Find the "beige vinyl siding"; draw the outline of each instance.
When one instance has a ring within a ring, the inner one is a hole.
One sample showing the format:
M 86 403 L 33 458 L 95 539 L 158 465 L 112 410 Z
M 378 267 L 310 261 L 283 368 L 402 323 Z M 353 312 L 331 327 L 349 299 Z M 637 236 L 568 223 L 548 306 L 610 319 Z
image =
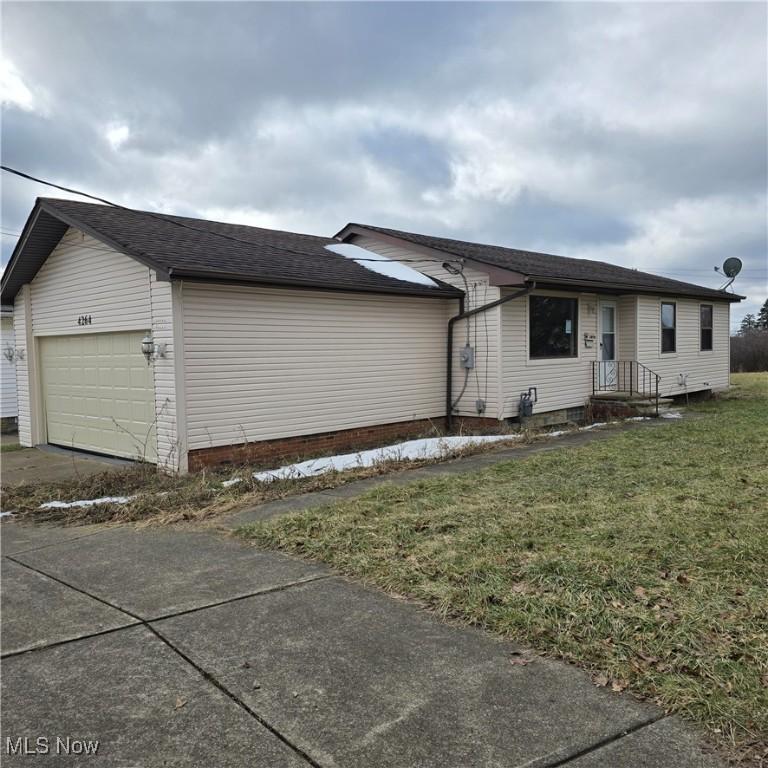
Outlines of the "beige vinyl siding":
M 15 362 L 6 358 L 6 350 L 15 350 L 15 342 L 12 317 L 8 316 L 1 319 L 0 336 L 0 391 L 0 416 L 4 418 L 12 418 L 18 416 L 18 407 L 16 391 L 16 379 Z
M 149 373 L 152 386 L 153 416 L 156 422 L 158 463 L 176 470 L 182 463 L 178 448 L 180 441 L 176 420 L 175 363 L 172 287 L 170 282 L 158 280 L 155 272 L 128 256 L 75 229 L 70 227 L 26 289 L 30 295 L 27 326 L 22 318 L 17 321 L 25 333 L 29 333 L 27 355 L 34 363 L 45 338 L 136 332 L 132 342 L 137 348 L 143 334 L 151 330 L 155 343 L 167 345 L 166 357 L 155 360 Z M 20 404 L 20 428 L 34 442 L 46 441 L 45 426 L 39 388 L 27 375 L 28 364 L 17 372 L 17 378 L 24 380 L 24 405 Z M 28 412 L 30 396 L 40 403 L 35 409 L 40 427 L 36 437 Z M 80 325 L 77 320 L 82 316 L 90 316 L 91 323 Z M 19 294 L 17 304 L 24 306 L 23 294 Z M 151 452 L 154 461 L 154 446 Z
M 33 446 L 32 435 L 30 396 L 30 378 L 29 374 L 27 340 L 31 338 L 31 330 L 28 323 L 29 309 L 29 286 L 25 284 L 15 297 L 13 320 L 14 324 L 15 348 L 17 352 L 16 368 L 16 377 L 18 412 L 18 432 L 20 444 L 24 446 Z
M 159 357 L 152 363 L 155 399 L 155 411 L 157 442 L 157 464 L 172 470 L 179 469 L 181 456 L 179 435 L 177 424 L 177 403 L 176 390 L 174 329 L 173 324 L 173 291 L 171 281 L 157 281 L 155 273 L 151 272 L 150 292 L 151 310 L 151 325 L 154 342 L 160 345 L 165 345 L 165 357 Z
M 454 340 L 453 397 L 457 398 L 463 386 L 466 371 L 459 365 L 459 354 L 467 341 L 467 326 L 469 325 L 470 344 L 475 348 L 476 368 L 470 372 L 466 389 L 454 412 L 460 415 L 478 416 L 474 402 L 479 398 L 486 401 L 485 417 L 501 418 L 500 375 L 499 361 L 501 316 L 499 307 L 454 325 Z M 464 292 L 468 286 L 469 291 L 465 304 L 465 311 L 497 300 L 501 297 L 500 288 L 489 285 L 489 277 L 485 272 L 469 267 L 464 269 L 467 287 L 460 276 L 452 275 L 441 266 L 443 262 L 450 259 L 449 254 L 440 259 L 430 259 L 421 253 L 382 242 L 372 237 L 356 236 L 353 243 L 391 259 L 408 259 L 407 265 L 429 276 L 455 286 Z M 445 332 L 447 338 L 447 320 L 458 313 L 458 301 L 446 301 Z
M 687 391 L 728 388 L 729 380 L 730 307 L 728 302 L 669 297 L 638 296 L 638 360 L 661 376 L 660 393 L 664 395 L 681 394 L 686 391 L 686 386 L 678 377 L 687 375 Z M 661 338 L 660 315 L 662 302 L 672 301 L 676 303 L 676 351 L 672 353 L 661 353 Z M 713 351 L 700 351 L 700 317 L 699 308 L 702 303 L 713 305 Z
M 147 330 L 150 326 L 149 269 L 131 258 L 117 252 L 95 239 L 70 227 L 31 282 L 33 332 L 35 336 L 72 334 L 132 330 Z M 88 325 L 77 325 L 80 315 L 90 315 L 93 321 Z
M 522 297 L 502 305 L 502 331 L 503 389 L 504 393 L 503 418 L 517 417 L 520 394 L 530 387 L 537 387 L 538 401 L 534 407 L 534 413 L 539 413 L 584 405 L 592 390 L 592 374 L 591 361 L 597 359 L 598 341 L 596 337 L 592 348 L 585 348 L 584 333 L 597 336 L 597 296 L 591 294 L 548 291 L 534 291 L 534 295 L 548 295 L 578 298 L 579 310 L 577 346 L 578 358 L 529 359 L 528 312 L 528 297 Z
M 636 323 L 637 301 L 635 296 L 622 296 L 617 299 L 617 320 L 618 350 L 617 355 L 619 360 L 627 360 L 631 361 L 636 359 L 637 321 Z
M 445 300 L 334 292 L 322 292 L 194 283 L 184 283 L 182 309 L 185 411 L 189 449 L 271 439 L 419 419 L 444 416 L 446 304 Z

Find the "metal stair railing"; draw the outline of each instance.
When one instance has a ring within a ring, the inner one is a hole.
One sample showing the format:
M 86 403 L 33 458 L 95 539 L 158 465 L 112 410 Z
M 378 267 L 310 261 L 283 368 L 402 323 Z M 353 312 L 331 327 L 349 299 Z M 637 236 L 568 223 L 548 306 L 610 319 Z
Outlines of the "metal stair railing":
M 654 400 L 656 417 L 659 415 L 659 385 L 661 376 L 640 362 L 633 360 L 592 360 L 592 392 L 593 396 L 600 392 L 628 392 L 631 397 L 636 396 Z

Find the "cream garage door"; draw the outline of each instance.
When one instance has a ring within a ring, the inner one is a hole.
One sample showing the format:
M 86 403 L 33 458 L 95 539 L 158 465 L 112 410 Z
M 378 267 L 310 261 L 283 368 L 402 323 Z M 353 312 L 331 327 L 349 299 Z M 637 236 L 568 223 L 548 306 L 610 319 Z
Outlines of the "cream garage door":
M 48 443 L 136 459 L 143 456 L 147 461 L 156 462 L 156 437 L 154 423 L 154 391 L 151 366 L 147 364 L 140 347 L 144 332 L 121 332 L 49 337 L 40 338 L 40 354 L 43 396 Z

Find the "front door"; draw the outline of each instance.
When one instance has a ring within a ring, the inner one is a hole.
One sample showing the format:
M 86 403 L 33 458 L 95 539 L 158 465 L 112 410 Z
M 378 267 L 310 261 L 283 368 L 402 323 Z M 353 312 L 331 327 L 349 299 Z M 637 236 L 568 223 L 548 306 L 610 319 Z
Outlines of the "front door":
M 599 384 L 601 390 L 618 390 L 618 373 L 616 335 L 616 302 L 600 301 L 599 326 L 600 349 L 599 360 Z

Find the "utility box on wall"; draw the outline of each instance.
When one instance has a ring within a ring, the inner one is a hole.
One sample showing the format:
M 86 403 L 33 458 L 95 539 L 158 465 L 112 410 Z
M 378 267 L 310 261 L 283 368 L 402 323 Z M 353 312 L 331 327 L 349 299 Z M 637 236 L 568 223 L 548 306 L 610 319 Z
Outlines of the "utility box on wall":
M 534 405 L 537 401 L 537 387 L 530 387 L 527 392 L 521 393 L 518 409 L 518 414 L 519 418 L 526 418 L 533 415 L 533 409 Z
M 460 352 L 460 361 L 462 368 L 469 369 L 475 369 L 475 351 L 473 347 L 469 345 L 465 345 Z

